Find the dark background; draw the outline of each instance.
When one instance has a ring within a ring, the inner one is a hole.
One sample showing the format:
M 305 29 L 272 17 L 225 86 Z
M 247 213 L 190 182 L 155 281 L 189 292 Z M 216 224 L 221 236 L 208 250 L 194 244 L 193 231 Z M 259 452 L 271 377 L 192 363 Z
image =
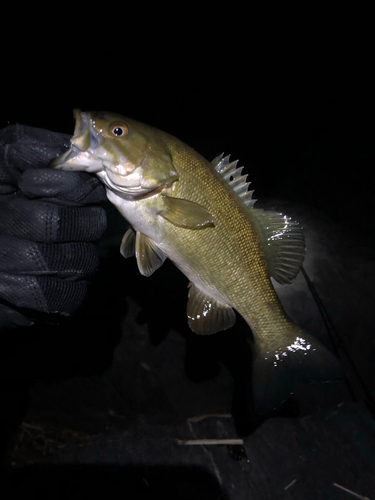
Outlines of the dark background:
M 260 44 L 255 46 L 241 38 L 221 44 L 214 41 L 202 45 L 186 43 L 173 49 L 173 41 L 164 45 L 155 40 L 155 45 L 137 53 L 121 45 L 115 52 L 99 44 L 78 57 L 74 51 L 64 50 L 52 63 L 42 46 L 32 49 L 25 46 L 11 58 L 2 82 L 2 108 L 0 124 L 19 122 L 69 133 L 75 128 L 71 110 L 76 107 L 85 110 L 110 110 L 145 122 L 172 133 L 210 159 L 224 151 L 246 166 L 257 198 L 279 196 L 307 203 L 374 238 L 373 224 L 372 189 L 374 178 L 374 129 L 373 124 L 374 102 L 369 51 L 363 46 L 290 47 Z
M 346 266 L 338 266 L 342 282 L 351 277 L 351 265 L 361 268 L 361 255 L 356 255 L 356 241 L 367 247 L 366 260 L 373 262 L 375 241 L 375 211 L 373 205 L 375 155 L 374 134 L 374 101 L 371 76 L 372 55 L 361 46 L 334 44 L 317 47 L 313 40 L 309 47 L 299 47 L 298 37 L 290 47 L 280 46 L 277 38 L 267 45 L 265 36 L 255 40 L 249 33 L 239 39 L 227 28 L 216 29 L 209 44 L 192 44 L 196 27 L 191 25 L 183 47 L 176 44 L 173 34 L 162 47 L 157 37 L 148 42 L 146 50 L 133 50 L 142 38 L 130 39 L 126 36 L 107 37 L 105 31 L 89 35 L 83 26 L 75 32 L 76 48 L 63 50 L 51 60 L 52 38 L 36 47 L 25 44 L 4 65 L 0 126 L 16 122 L 68 133 L 74 130 L 73 109 L 113 111 L 145 122 L 173 134 L 210 159 L 224 151 L 245 166 L 260 206 L 263 200 L 279 199 L 300 207 L 305 214 L 320 212 L 330 220 L 330 228 L 340 227 L 340 238 L 349 238 L 351 253 Z M 341 443 L 354 427 L 352 443 L 369 443 L 372 437 L 360 418 L 344 414 L 338 424 L 327 431 L 321 415 L 310 428 L 290 413 L 275 423 L 261 427 L 254 447 L 255 461 L 266 445 L 269 452 L 249 479 L 260 486 L 253 498 L 261 498 L 269 481 L 266 471 L 274 469 L 273 480 L 284 487 L 294 478 L 294 471 L 303 456 L 312 453 L 304 483 L 306 490 L 296 490 L 296 498 L 308 498 L 308 477 L 324 472 L 333 479 L 336 465 L 353 490 L 361 481 L 361 473 L 369 475 L 370 467 L 355 469 L 354 463 L 362 463 L 349 447 L 340 449 Z M 53 398 L 56 382 L 68 381 L 62 399 L 75 401 L 73 376 L 83 376 L 85 383 L 111 366 L 113 351 L 120 341 L 115 329 L 104 347 L 100 327 L 94 335 L 84 334 L 80 341 L 72 331 L 67 337 L 59 330 L 54 338 L 47 334 L 37 335 L 34 343 L 24 335 L 14 340 L 13 344 L 27 345 L 18 361 L 25 373 L 29 367 L 34 371 L 20 389 L 22 397 L 10 401 L 18 410 L 13 428 L 28 411 L 27 389 L 41 381 L 49 383 L 46 395 L 37 388 L 30 414 L 53 423 L 67 424 L 60 415 L 61 407 Z M 166 360 L 175 355 L 162 342 L 170 325 L 180 331 L 184 322 L 184 280 L 170 268 L 161 269 L 162 293 L 157 280 L 144 284 L 133 265 L 109 254 L 113 261 L 104 260 L 105 278 L 98 277 L 99 283 L 115 301 L 109 307 L 116 321 L 118 313 L 115 290 L 111 290 L 112 276 L 116 274 L 116 286 L 120 286 L 119 273 L 127 280 L 122 291 L 143 306 L 150 337 L 148 346 L 158 346 L 158 356 L 166 347 Z M 171 427 L 186 412 L 191 415 L 200 409 L 193 392 L 183 408 L 170 413 L 162 406 Z M 167 299 L 177 304 L 176 318 L 163 323 L 157 315 Z M 188 361 L 186 375 L 198 383 L 216 375 L 217 366 L 209 362 L 206 375 L 190 371 Z M 230 432 L 251 435 L 260 422 L 250 423 L 239 420 Z M 137 417 L 159 407 L 158 393 L 146 397 Z M 355 287 L 350 289 L 354 304 L 365 303 L 374 291 L 371 281 L 365 298 Z M 334 449 L 332 463 L 313 453 L 316 448 L 323 450 L 326 443 Z M 86 453 L 100 461 L 106 453 L 103 442 Z M 276 475 L 281 462 L 292 471 L 289 479 Z M 219 335 L 215 349 L 224 354 L 226 343 Z M 142 453 L 137 443 L 129 445 L 137 460 Z M 296 448 L 286 439 L 294 434 L 301 437 Z M 71 426 L 83 429 L 85 415 Z M 341 456 L 349 457 L 345 466 L 337 466 Z M 95 474 L 77 476 L 91 483 Z M 123 369 L 131 377 L 131 359 Z M 234 498 L 248 497 L 246 488 Z M 33 364 L 27 359 L 29 347 L 34 357 Z M 222 476 L 231 468 L 223 461 Z M 130 351 L 136 350 L 137 338 L 135 334 Z M 184 329 L 188 345 L 196 346 Z M 337 498 L 318 496 L 318 487 L 311 498 Z M 171 455 L 168 448 L 165 452 L 166 466 Z M 373 464 L 373 456 L 366 456 L 366 464 Z M 149 306 L 158 294 L 157 305 Z M 125 386 L 131 395 L 136 389 Z M 336 296 L 338 310 L 342 299 Z M 354 473 L 350 483 L 348 470 Z M 282 490 L 272 491 L 273 498 Z M 372 309 L 371 300 L 364 307 Z M 166 379 L 159 386 L 166 388 Z M 341 243 L 334 247 L 339 253 Z M 169 288 L 167 278 L 173 281 Z

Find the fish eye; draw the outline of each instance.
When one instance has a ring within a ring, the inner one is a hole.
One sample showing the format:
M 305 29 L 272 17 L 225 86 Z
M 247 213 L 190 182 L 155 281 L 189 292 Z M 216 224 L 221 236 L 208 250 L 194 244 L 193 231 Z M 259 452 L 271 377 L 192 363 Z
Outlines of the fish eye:
M 126 135 L 128 132 L 128 128 L 124 125 L 115 125 L 110 128 L 110 132 L 117 137 L 120 137 Z

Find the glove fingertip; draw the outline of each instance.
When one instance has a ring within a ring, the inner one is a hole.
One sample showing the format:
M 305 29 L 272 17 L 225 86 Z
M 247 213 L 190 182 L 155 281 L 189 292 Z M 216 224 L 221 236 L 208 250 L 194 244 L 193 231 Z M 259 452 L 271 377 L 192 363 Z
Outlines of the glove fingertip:
M 51 168 L 37 168 L 26 170 L 22 175 L 19 183 L 19 187 L 25 195 L 31 198 L 56 198 L 62 202 L 66 202 L 86 205 L 104 202 L 106 199 L 105 190 L 99 180 L 87 173 L 83 176 L 81 172 L 71 172 L 59 170 L 55 170 Z

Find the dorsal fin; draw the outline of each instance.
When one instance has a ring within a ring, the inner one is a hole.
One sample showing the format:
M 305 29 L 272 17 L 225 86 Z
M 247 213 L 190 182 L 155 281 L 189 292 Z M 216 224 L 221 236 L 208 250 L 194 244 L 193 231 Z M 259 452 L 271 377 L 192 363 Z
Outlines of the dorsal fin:
M 305 254 L 305 243 L 303 231 L 297 222 L 292 221 L 290 217 L 274 212 L 266 212 L 260 209 L 252 209 L 256 200 L 252 199 L 253 191 L 247 190 L 250 182 L 246 182 L 247 175 L 242 175 L 243 167 L 237 167 L 238 160 L 230 163 L 230 155 L 225 156 L 223 153 L 213 160 L 212 164 L 216 171 L 221 174 L 234 191 L 245 203 L 247 207 L 251 208 L 252 220 L 256 225 L 258 234 L 261 240 L 267 261 L 269 273 L 275 280 L 282 284 L 287 284 L 292 283 L 302 266 Z
M 263 245 L 268 265 L 269 273 L 275 280 L 282 284 L 288 284 L 292 283 L 302 266 L 305 254 L 305 240 L 303 231 L 300 225 L 289 217 L 280 213 L 263 211 L 262 209 L 255 209 L 251 211 L 252 219 L 255 223 L 257 227 L 257 231 Z
M 251 198 L 254 191 L 249 191 L 248 188 L 251 182 L 247 182 L 247 175 L 241 175 L 242 173 L 243 167 L 237 167 L 238 160 L 230 162 L 230 154 L 224 157 L 224 153 L 213 159 L 212 164 L 217 172 L 221 174 L 224 179 L 225 179 L 235 192 L 249 208 L 253 208 L 254 204 L 256 200 Z

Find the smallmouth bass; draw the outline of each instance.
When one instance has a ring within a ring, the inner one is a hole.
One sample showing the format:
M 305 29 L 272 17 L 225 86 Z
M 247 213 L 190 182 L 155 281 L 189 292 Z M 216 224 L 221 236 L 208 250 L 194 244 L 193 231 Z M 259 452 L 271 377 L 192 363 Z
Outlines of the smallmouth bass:
M 167 257 L 189 278 L 187 312 L 188 324 L 194 332 L 205 335 L 228 329 L 235 324 L 235 310 L 246 320 L 254 336 L 253 350 L 254 354 L 252 384 L 255 410 L 262 414 L 273 410 L 292 393 L 298 382 L 322 382 L 341 378 L 341 370 L 335 357 L 313 337 L 291 322 L 285 313 L 270 280 L 271 276 L 281 283 L 291 283 L 301 268 L 305 253 L 305 243 L 302 229 L 287 216 L 274 212 L 266 212 L 255 208 L 248 182 L 236 162 L 230 162 L 229 157 L 219 156 L 210 163 L 197 152 L 176 138 L 155 128 L 113 113 L 99 112 L 83 112 L 75 110 L 76 125 L 70 149 L 54 162 L 53 167 L 69 170 L 82 170 L 95 173 L 105 185 L 108 198 L 132 226 L 124 235 L 120 251 L 125 258 L 135 255 L 139 270 L 145 276 L 149 276 L 162 265 Z

